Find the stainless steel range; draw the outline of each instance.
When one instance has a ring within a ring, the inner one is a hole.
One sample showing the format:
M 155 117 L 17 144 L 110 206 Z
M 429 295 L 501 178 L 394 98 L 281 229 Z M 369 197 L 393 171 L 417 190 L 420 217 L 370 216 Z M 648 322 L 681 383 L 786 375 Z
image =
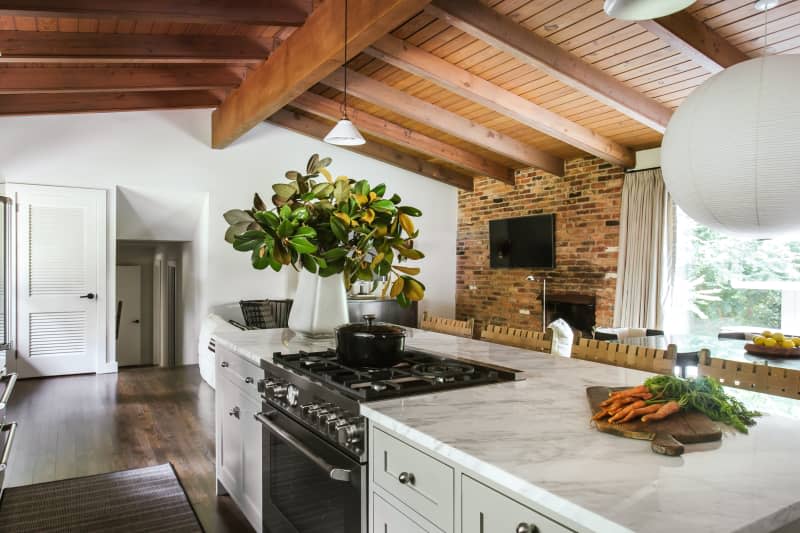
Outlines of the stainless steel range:
M 367 531 L 367 463 L 366 420 L 359 415 L 359 403 L 390 398 L 514 380 L 518 378 L 516 371 L 442 356 L 414 349 L 406 349 L 398 363 L 389 368 L 353 368 L 339 364 L 335 350 L 291 354 L 275 353 L 272 363 L 261 361 L 266 376 L 259 383 L 263 401 L 263 412 L 256 417 L 264 425 L 263 496 L 264 531 L 271 533 L 349 533 Z

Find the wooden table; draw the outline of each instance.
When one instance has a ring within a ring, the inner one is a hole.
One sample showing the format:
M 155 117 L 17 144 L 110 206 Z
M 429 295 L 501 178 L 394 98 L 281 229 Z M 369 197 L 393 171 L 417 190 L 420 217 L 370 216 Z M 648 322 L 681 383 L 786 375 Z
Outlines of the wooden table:
M 760 364 L 767 362 L 770 366 L 800 370 L 800 358 L 790 359 L 767 358 L 749 354 L 743 349 L 746 341 L 733 339 L 720 339 L 714 336 L 684 335 L 663 335 L 661 336 L 639 337 L 626 338 L 616 342 L 624 344 L 654 348 L 666 349 L 669 344 L 675 344 L 679 355 L 697 352 L 702 349 L 708 349 L 712 357 L 722 359 Z

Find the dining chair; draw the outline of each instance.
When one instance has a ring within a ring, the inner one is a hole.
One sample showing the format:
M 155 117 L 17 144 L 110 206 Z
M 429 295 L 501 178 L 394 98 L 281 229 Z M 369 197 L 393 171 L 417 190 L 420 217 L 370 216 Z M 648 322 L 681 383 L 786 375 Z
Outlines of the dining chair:
M 577 339 L 572 351 L 572 357 L 585 360 L 634 369 L 669 375 L 673 374 L 677 351 L 675 345 L 671 344 L 665 349 L 660 349 L 635 346 L 592 339 Z
M 594 339 L 598 340 L 609 341 L 621 340 L 626 338 L 652 336 L 663 336 L 665 331 L 645 328 L 597 328 L 594 332 Z
M 524 348 L 545 353 L 552 353 L 553 335 L 552 330 L 549 329 L 545 332 L 514 328 L 505 326 L 487 324 L 481 332 L 480 339 L 501 344 Z
M 768 362 L 760 363 L 754 363 L 716 358 L 712 357 L 708 350 L 701 350 L 698 371 L 699 375 L 713 378 L 723 385 L 743 389 L 750 390 L 800 400 L 800 370 L 770 366 Z
M 420 325 L 420 329 L 469 338 L 473 338 L 475 322 L 473 317 L 467 320 L 460 320 L 452 319 L 431 315 L 426 311 L 423 315 Z

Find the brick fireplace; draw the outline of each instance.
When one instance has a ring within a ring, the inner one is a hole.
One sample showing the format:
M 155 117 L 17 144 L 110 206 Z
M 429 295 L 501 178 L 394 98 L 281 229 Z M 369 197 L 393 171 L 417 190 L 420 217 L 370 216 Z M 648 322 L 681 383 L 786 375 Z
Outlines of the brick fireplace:
M 540 329 L 542 321 L 541 282 L 526 282 L 526 276 L 547 277 L 548 314 L 578 312 L 582 318 L 579 329 L 584 329 L 592 319 L 597 326 L 612 326 L 616 284 L 621 196 L 624 173 L 622 169 L 593 157 L 568 160 L 565 177 L 557 177 L 542 171 L 529 169 L 518 172 L 515 187 L 487 178 L 475 179 L 475 191 L 459 193 L 459 210 L 457 256 L 457 289 L 456 312 L 458 318 L 474 317 L 481 325 L 488 322 L 530 329 Z M 530 215 L 556 212 L 556 268 L 547 270 L 515 269 L 492 269 L 489 265 L 489 220 Z M 567 298 L 574 302 L 556 301 Z

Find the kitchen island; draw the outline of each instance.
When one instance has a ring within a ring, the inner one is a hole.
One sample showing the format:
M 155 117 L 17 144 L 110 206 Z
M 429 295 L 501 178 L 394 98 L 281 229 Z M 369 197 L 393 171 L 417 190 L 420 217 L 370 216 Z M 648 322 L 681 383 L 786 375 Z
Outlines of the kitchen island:
M 687 446 L 683 457 L 666 457 L 652 453 L 647 442 L 624 439 L 597 432 L 589 423 L 590 413 L 584 390 L 589 385 L 628 386 L 641 383 L 649 374 L 596 363 L 561 358 L 506 346 L 409 329 L 408 345 L 443 354 L 522 370 L 524 380 L 365 404 L 361 406 L 362 414 L 379 427 L 437 459 L 454 466 L 567 528 L 578 531 L 707 532 L 742 532 L 800 531 L 800 463 L 796 451 L 800 438 L 800 421 L 774 414 L 762 417 L 748 436 L 728 431 L 721 442 Z M 329 347 L 332 341 L 310 342 L 283 330 L 224 333 L 217 336 L 217 343 L 255 364 L 276 352 Z

